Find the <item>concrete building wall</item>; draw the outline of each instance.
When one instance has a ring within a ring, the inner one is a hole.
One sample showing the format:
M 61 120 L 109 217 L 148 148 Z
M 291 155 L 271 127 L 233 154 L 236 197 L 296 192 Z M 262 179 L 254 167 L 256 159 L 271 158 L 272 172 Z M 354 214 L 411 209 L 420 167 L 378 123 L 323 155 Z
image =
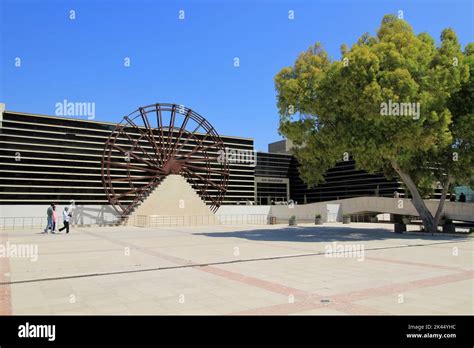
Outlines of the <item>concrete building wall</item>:
M 269 215 L 271 210 L 271 206 L 267 205 L 258 206 L 236 205 L 229 205 L 225 206 L 221 206 L 215 215 L 240 215 L 244 214 L 249 215 L 254 214 L 258 215 L 262 214 Z

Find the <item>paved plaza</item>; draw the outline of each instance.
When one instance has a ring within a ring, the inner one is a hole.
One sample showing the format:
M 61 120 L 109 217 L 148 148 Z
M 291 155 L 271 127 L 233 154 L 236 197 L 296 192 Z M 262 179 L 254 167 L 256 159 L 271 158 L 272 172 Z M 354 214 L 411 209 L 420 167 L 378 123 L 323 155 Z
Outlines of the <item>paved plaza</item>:
M 1 231 L 0 238 L 3 254 L 0 258 L 0 313 L 4 315 L 15 314 L 185 314 L 264 315 L 425 314 L 473 314 L 473 238 L 442 236 L 426 236 L 392 233 L 393 225 L 353 223 L 349 225 L 335 223 L 322 226 L 304 224 L 296 227 L 260 225 L 143 228 L 135 227 L 103 227 L 73 228 L 70 234 L 42 234 L 37 230 Z

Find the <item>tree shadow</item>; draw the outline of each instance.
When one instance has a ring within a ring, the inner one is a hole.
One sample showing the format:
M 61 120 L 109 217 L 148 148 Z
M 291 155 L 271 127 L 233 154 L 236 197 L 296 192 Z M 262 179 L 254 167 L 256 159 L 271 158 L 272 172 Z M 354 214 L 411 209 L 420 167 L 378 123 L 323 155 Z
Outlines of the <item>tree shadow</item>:
M 290 227 L 270 229 L 254 229 L 241 231 L 194 233 L 192 234 L 210 237 L 229 238 L 239 238 L 258 241 L 274 241 L 297 242 L 306 242 L 351 241 L 371 241 L 392 239 L 405 240 L 411 240 L 418 239 L 438 241 L 441 239 L 446 240 L 458 240 L 463 237 L 448 236 L 399 234 L 385 228 L 375 228 L 371 229 L 331 226 L 300 226 L 296 227 Z

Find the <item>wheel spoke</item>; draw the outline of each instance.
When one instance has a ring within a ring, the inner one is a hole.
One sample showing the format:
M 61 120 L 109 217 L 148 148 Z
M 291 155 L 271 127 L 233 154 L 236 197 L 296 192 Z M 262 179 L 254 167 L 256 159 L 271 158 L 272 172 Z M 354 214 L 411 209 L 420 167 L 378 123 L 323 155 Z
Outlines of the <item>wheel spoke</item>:
M 132 153 L 134 148 L 138 148 L 152 161 L 156 162 L 149 154 L 149 153 L 138 144 L 138 139 L 136 140 L 132 139 L 129 134 L 124 131 L 123 128 L 119 130 L 119 134 L 123 134 L 124 135 L 133 143 L 132 149 Z
M 156 142 L 153 131 L 151 127 L 146 113 L 144 109 L 140 107 L 139 111 L 144 124 L 147 131 L 150 136 L 150 139 L 152 143 L 152 146 L 155 150 L 155 155 L 160 161 L 162 166 L 161 158 L 159 155 L 158 145 Z
M 184 168 L 201 169 L 202 169 L 208 172 L 215 173 L 222 175 L 228 176 L 230 174 L 227 172 L 210 168 L 196 166 L 187 164 L 188 163 L 184 163 L 183 166 Z
M 201 128 L 205 121 L 206 120 L 202 119 L 194 130 L 190 133 L 189 132 L 187 139 L 186 137 L 186 141 L 182 144 L 180 146 L 176 151 L 178 154 L 183 148 L 183 147 L 187 145 L 189 141 L 192 137 L 190 136 L 194 136 L 196 131 L 200 128 Z
M 135 129 L 150 142 L 150 144 L 153 148 L 156 156 L 157 152 L 157 149 L 153 143 L 150 136 L 146 133 L 141 130 L 128 116 L 125 116 L 125 120 Z M 157 165 L 158 165 L 156 159 L 152 159 Z
M 207 146 L 200 145 L 196 147 L 190 152 L 183 156 L 180 157 L 183 157 L 185 159 L 189 157 L 193 154 L 194 154 L 198 151 L 206 149 L 215 148 L 216 146 L 216 144 L 213 144 L 209 145 L 205 145 Z
M 211 212 L 215 212 L 221 204 L 227 189 L 230 175 L 228 163 L 219 159 L 223 156 L 218 150 L 224 150 L 224 145 L 219 135 L 209 123 L 201 116 L 190 109 L 186 108 L 178 116 L 178 104 L 166 104 L 155 103 L 138 109 L 124 118 L 122 123 L 116 126 L 106 142 L 102 157 L 101 175 L 106 195 L 110 203 L 119 214 L 126 216 L 146 198 L 147 194 L 163 180 L 169 174 L 178 173 L 185 177 L 209 207 Z M 156 113 L 156 124 L 150 117 Z M 125 161 L 121 158 L 127 156 Z
M 166 151 L 166 157 L 165 161 L 169 160 L 171 156 L 171 146 L 173 141 L 174 129 L 174 125 L 176 113 L 176 105 L 173 104 L 171 112 L 170 122 L 168 130 L 168 138 L 166 144 L 167 144 Z
M 173 147 L 173 149 L 171 153 L 170 158 L 174 157 L 176 153 L 177 148 L 185 131 L 186 126 L 189 120 L 189 116 L 191 112 L 189 109 L 182 124 L 179 130 L 178 136 Z
M 111 166 L 122 168 L 130 169 L 134 169 L 140 171 L 144 171 L 156 173 L 163 173 L 164 175 L 164 171 L 160 168 L 150 168 L 137 166 L 129 164 L 124 164 L 116 162 L 109 161 L 105 161 L 105 163 L 110 165 Z
M 132 157 L 141 162 L 145 163 L 150 166 L 154 167 L 155 165 L 152 163 L 138 156 L 132 152 L 125 149 L 115 144 L 111 144 L 109 145 L 117 149 L 125 154 L 127 154 Z
M 185 163 L 190 162 L 200 162 L 210 160 L 218 160 L 219 156 L 213 157 L 214 156 L 210 156 L 208 157 L 201 157 L 195 158 L 197 157 L 191 158 L 187 158 L 185 162 Z
M 113 178 L 109 179 L 112 181 L 116 181 L 118 182 L 125 181 L 137 180 L 146 179 L 154 179 L 160 177 L 158 176 L 135 176 L 133 177 L 129 177 Z
M 115 195 L 115 199 L 119 199 L 122 197 L 124 197 L 138 192 L 139 193 L 143 192 L 145 190 L 149 187 L 155 184 L 153 183 L 148 183 L 148 184 L 143 186 L 139 188 L 136 188 L 132 190 L 122 193 L 118 195 Z
M 222 187 L 219 185 L 208 179 L 204 177 L 199 174 L 189 170 L 190 169 L 184 168 L 182 169 L 184 170 L 191 175 L 196 176 L 203 181 L 204 181 L 214 187 L 218 189 L 218 190 L 222 190 Z
M 163 121 L 161 109 L 161 105 L 157 104 L 156 107 L 157 121 L 158 127 L 160 131 L 160 151 L 159 156 L 161 160 L 162 165 L 163 164 L 165 159 L 164 158 L 164 151 L 163 147 L 164 139 Z

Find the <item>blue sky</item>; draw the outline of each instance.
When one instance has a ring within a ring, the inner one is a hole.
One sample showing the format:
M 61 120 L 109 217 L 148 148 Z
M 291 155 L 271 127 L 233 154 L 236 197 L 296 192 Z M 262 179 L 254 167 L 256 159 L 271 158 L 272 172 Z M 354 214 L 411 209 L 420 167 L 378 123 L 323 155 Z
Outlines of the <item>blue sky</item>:
M 443 28 L 453 27 L 463 46 L 473 40 L 473 4 L 472 0 L 418 1 L 371 0 L 275 1 L 266 0 L 186 1 L 150 1 L 138 0 L 116 1 L 83 0 L 77 1 L 52 1 L 0 0 L 0 102 L 6 103 L 7 110 L 54 115 L 56 103 L 66 99 L 72 102 L 95 102 L 97 120 L 116 122 L 140 106 L 161 102 L 184 104 L 207 118 L 220 134 L 254 138 L 256 149 L 266 151 L 268 143 L 279 139 L 274 77 L 282 67 L 292 65 L 298 54 L 319 40 L 334 60 L 340 58 L 339 49 L 342 42 L 351 46 L 364 31 L 374 34 L 384 14 L 403 11 L 404 17 L 417 32 L 426 31 L 438 40 Z M 179 20 L 179 10 L 185 10 L 185 20 Z M 234 67 L 234 57 L 239 57 L 241 67 Z M 76 12 L 76 20 L 69 19 L 70 9 Z M 125 57 L 130 57 L 130 67 L 123 66 Z M 288 18 L 288 10 L 294 10 L 294 20 Z M 15 67 L 16 57 L 21 58 L 21 67 Z

